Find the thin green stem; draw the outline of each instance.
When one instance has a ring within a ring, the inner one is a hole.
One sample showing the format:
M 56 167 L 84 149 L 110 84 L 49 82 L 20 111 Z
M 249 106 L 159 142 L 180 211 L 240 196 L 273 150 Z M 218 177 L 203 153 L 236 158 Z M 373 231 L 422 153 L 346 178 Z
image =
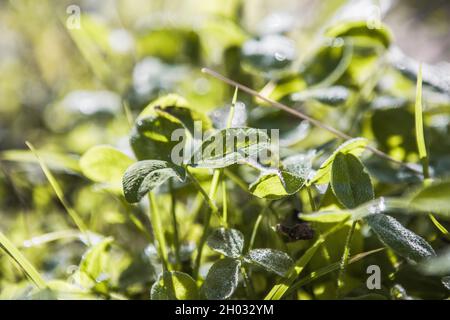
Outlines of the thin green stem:
M 218 213 L 219 211 L 216 205 L 209 195 L 200 184 L 197 179 L 190 171 L 188 167 L 186 167 L 186 171 L 191 180 L 196 188 L 201 194 L 208 205 L 211 211 L 218 215 L 218 216 L 221 220 L 221 216 Z
M 157 243 L 157 246 L 162 264 L 164 270 L 169 270 L 168 261 L 168 256 L 166 244 L 160 215 L 156 201 L 156 199 L 153 192 L 149 192 L 148 197 L 150 203 L 149 218 L 152 225 L 154 236 Z
M 221 170 L 215 170 L 210 187 L 209 194 L 206 194 L 196 179 L 189 171 L 187 171 L 191 178 L 193 178 L 194 184 L 198 185 L 199 189 L 201 193 L 205 195 L 205 199 L 208 203 L 210 207 L 207 211 L 205 217 L 203 233 L 198 245 L 197 250 L 197 254 L 195 262 L 194 269 L 193 273 L 194 279 L 197 279 L 201 262 L 203 250 L 210 228 L 210 224 L 211 216 L 212 212 L 216 213 L 223 224 L 222 217 L 219 215 L 218 210 L 212 200 L 214 198 L 217 191 L 220 178 Z
M 222 183 L 222 203 L 223 201 L 222 210 L 222 217 L 224 225 L 224 227 L 228 227 L 228 214 L 227 195 L 227 191 L 226 182 L 223 178 Z
M 265 206 L 258 215 L 256 220 L 254 224 L 251 236 L 249 243 L 248 250 L 250 250 L 253 248 L 256 237 L 259 227 L 266 212 L 268 208 L 268 206 Z
M 247 292 L 247 297 L 250 299 L 252 299 L 252 297 L 255 297 L 255 291 L 253 285 L 247 272 L 244 266 L 241 263 L 241 268 L 240 268 L 243 279 L 244 280 L 245 288 Z
M 178 226 L 176 214 L 176 200 L 172 180 L 169 180 L 169 185 L 171 200 L 171 214 L 173 226 L 173 237 L 175 252 L 175 256 L 177 265 L 179 265 L 181 261 L 180 254 L 180 244 Z
M 345 241 L 344 251 L 341 259 L 338 277 L 337 282 L 337 290 L 336 294 L 339 299 L 341 291 L 344 286 L 344 277 L 345 273 L 348 263 L 350 255 L 350 249 L 351 243 L 354 233 L 356 227 L 357 221 L 354 221 L 347 235 L 346 242 Z
M 307 191 L 309 200 L 311 207 L 311 209 L 315 212 L 317 209 L 313 196 L 311 191 L 310 186 L 308 186 L 306 187 Z

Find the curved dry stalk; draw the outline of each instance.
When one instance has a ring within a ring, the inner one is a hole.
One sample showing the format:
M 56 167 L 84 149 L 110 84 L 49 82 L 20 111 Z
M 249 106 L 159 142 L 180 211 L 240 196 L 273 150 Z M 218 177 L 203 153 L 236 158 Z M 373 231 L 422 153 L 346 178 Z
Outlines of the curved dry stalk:
M 313 125 L 323 129 L 342 139 L 347 140 L 355 138 L 343 132 L 319 121 L 297 110 L 265 96 L 254 90 L 233 80 L 232 80 L 213 70 L 208 68 L 202 68 L 202 72 L 212 76 L 228 84 L 236 87 L 243 91 L 260 99 L 268 103 L 275 108 L 285 111 L 299 118 L 307 121 Z M 422 172 L 408 164 L 398 160 L 379 150 L 374 147 L 367 145 L 365 148 L 381 158 L 388 160 L 404 167 L 418 174 L 422 174 Z

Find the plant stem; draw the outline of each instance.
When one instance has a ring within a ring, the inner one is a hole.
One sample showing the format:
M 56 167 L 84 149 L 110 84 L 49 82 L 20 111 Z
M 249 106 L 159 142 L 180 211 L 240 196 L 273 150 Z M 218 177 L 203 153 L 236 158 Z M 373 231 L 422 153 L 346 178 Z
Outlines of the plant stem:
M 306 187 L 309 199 L 310 205 L 311 205 L 311 209 L 315 212 L 317 209 L 313 196 L 311 191 L 310 186 L 308 186 Z
M 154 236 L 157 243 L 157 248 L 158 248 L 161 261 L 162 261 L 163 269 L 165 271 L 169 270 L 168 261 L 168 256 L 165 238 L 163 232 L 161 219 L 157 205 L 155 196 L 154 196 L 153 192 L 148 192 L 148 196 L 150 204 L 149 218 L 152 225 L 153 229 Z
M 255 296 L 255 293 L 253 285 L 247 272 L 244 266 L 241 263 L 241 274 L 242 274 L 245 285 L 245 286 L 247 293 L 247 297 L 250 299 Z
M 344 284 L 344 280 L 343 278 L 345 274 L 346 268 L 347 267 L 350 255 L 350 247 L 356 226 L 357 221 L 354 221 L 347 235 L 346 242 L 345 241 L 344 251 L 341 259 L 338 277 L 337 282 L 337 291 L 336 293 L 338 298 L 340 297 L 341 289 L 343 288 Z
M 249 242 L 248 251 L 252 249 L 253 248 L 257 233 L 260 225 L 262 221 L 264 215 L 268 208 L 268 205 L 264 207 L 258 215 L 254 225 L 253 228 L 250 240 Z
M 215 196 L 218 186 L 220 179 L 221 170 L 215 170 L 213 176 L 209 192 L 206 196 L 206 193 L 201 191 L 205 196 L 205 198 L 210 206 L 210 210 L 208 210 L 205 216 L 204 227 L 203 233 L 198 245 L 197 250 L 197 254 L 194 267 L 193 274 L 194 279 L 197 279 L 201 262 L 203 250 L 209 231 L 210 227 L 211 213 L 214 212 L 218 214 L 220 221 L 222 218 L 218 213 L 217 207 L 213 203 L 211 199 Z M 197 180 L 193 177 L 189 171 L 187 171 L 189 175 L 193 178 L 195 184 L 197 183 L 201 190 L 203 190 Z
M 222 220 L 223 218 L 224 227 L 227 228 L 228 226 L 228 215 L 227 196 L 227 191 L 226 182 L 223 178 L 222 183 L 222 198 L 223 206 L 222 204 L 223 209 Z
M 215 71 L 208 68 L 202 68 L 202 72 L 210 75 L 228 84 L 236 87 L 243 91 L 260 99 L 270 104 L 271 106 L 284 111 L 291 114 L 300 119 L 307 121 L 313 125 L 323 129 L 344 140 L 348 140 L 354 138 L 347 134 L 330 126 L 319 121 L 297 110 L 287 106 L 270 98 L 266 97 L 262 95 L 258 92 L 248 87 L 230 79 L 222 75 Z M 373 153 L 379 157 L 390 161 L 402 166 L 418 174 L 422 174 L 422 172 L 406 163 L 402 162 L 375 148 L 369 145 L 368 144 L 365 148 Z
M 219 219 L 222 220 L 222 218 L 219 214 L 219 211 L 216 205 L 209 195 L 200 184 L 193 174 L 189 171 L 188 167 L 186 167 L 186 171 L 188 175 L 194 184 L 194 185 L 201 194 L 212 212 L 218 215 Z
M 0 233 L 0 249 L 3 249 L 8 256 L 22 269 L 25 274 L 34 284 L 38 289 L 44 289 L 48 287 L 44 280 L 39 273 L 29 261 L 16 247 L 1 231 Z
M 173 238 L 175 250 L 174 249 L 175 253 L 176 261 L 177 265 L 180 265 L 181 261 L 180 254 L 180 244 L 178 226 L 176 214 L 176 200 L 174 192 L 172 180 L 170 178 L 169 182 L 169 186 L 171 199 L 171 214 L 173 226 L 173 234 L 174 232 Z

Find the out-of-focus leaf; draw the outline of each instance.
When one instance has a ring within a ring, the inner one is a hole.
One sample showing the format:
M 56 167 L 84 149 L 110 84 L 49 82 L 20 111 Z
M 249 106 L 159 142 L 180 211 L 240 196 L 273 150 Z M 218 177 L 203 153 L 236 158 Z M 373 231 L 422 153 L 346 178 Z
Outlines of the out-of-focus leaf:
M 205 139 L 200 147 L 194 154 L 192 161 L 192 166 L 196 167 L 211 168 L 223 168 L 238 163 L 244 163 L 250 160 L 257 160 L 259 155 L 263 152 L 267 152 L 270 147 L 270 140 L 265 130 L 249 128 L 232 128 L 221 130 Z
M 238 280 L 239 270 L 241 266 L 241 261 L 229 258 L 225 258 L 220 260 L 213 264 L 208 273 L 202 288 L 203 292 L 207 299 L 212 300 L 222 300 L 227 299 L 231 297 L 235 291 L 238 285 Z
M 316 154 L 315 150 L 313 150 L 303 154 L 297 154 L 283 159 L 282 164 L 284 169 L 289 172 L 293 174 L 306 180 L 308 179 L 312 171 L 312 161 Z
M 371 228 L 377 235 L 382 242 L 398 254 L 413 261 L 418 262 L 423 259 L 435 256 L 435 253 L 433 249 L 424 239 L 402 226 L 397 220 L 390 216 L 381 213 L 379 214 L 372 214 L 365 217 L 365 220 Z
M 72 300 L 97 299 L 97 297 L 88 290 L 81 288 L 75 284 L 70 283 L 65 281 L 58 280 L 54 280 L 47 283 L 49 288 L 54 296 L 56 296 L 51 299 L 66 300 Z
M 109 280 L 110 275 L 107 274 L 107 267 L 109 259 L 109 251 L 114 238 L 108 237 L 93 246 L 84 254 L 79 266 L 78 275 L 78 280 L 80 285 L 85 288 L 90 288 L 95 287 L 99 290 L 105 290 L 104 286 Z
M 133 72 L 133 86 L 129 97 L 133 104 L 145 106 L 145 104 L 157 94 L 161 92 L 169 92 L 174 90 L 175 86 L 181 82 L 184 77 L 188 77 L 190 75 L 188 67 L 184 65 L 179 65 L 167 64 L 154 57 L 146 57 L 135 65 Z
M 150 191 L 157 187 L 170 178 L 177 178 L 181 181 L 184 181 L 186 172 L 182 167 L 176 166 L 164 161 L 156 160 L 143 160 L 145 161 L 140 161 L 130 166 L 126 171 L 123 177 L 123 189 L 126 200 L 131 203 L 137 202 Z
M 257 70 L 265 72 L 274 69 L 278 69 L 286 67 L 295 59 L 296 53 L 295 46 L 292 40 L 282 35 L 268 35 L 258 39 L 251 39 L 245 42 L 242 47 L 242 60 Z
M 151 289 L 151 300 L 195 300 L 199 298 L 198 288 L 193 278 L 187 274 L 183 272 L 175 271 L 166 272 L 161 273 L 158 279 L 153 285 Z
M 293 260 L 284 252 L 272 249 L 254 249 L 249 251 L 246 257 L 249 261 L 258 265 L 269 271 L 273 272 L 283 277 L 287 275 L 288 272 L 293 265 Z
M 337 106 L 346 102 L 350 95 L 350 90 L 342 86 L 332 86 L 332 87 L 312 89 L 295 93 L 291 95 L 291 100 L 299 102 L 304 102 L 310 100 L 315 100 L 323 104 L 331 106 Z
M 332 163 L 331 180 L 331 187 L 338 200 L 347 208 L 354 208 L 374 198 L 374 193 L 370 177 L 365 170 L 363 165 L 358 158 L 351 154 L 338 153 Z
M 331 27 L 326 31 L 325 35 L 331 38 L 366 38 L 378 42 L 387 49 L 392 41 L 392 36 L 390 31 L 387 26 L 380 24 L 379 28 L 369 28 L 367 21 L 346 21 L 335 25 Z
M 258 34 L 262 35 L 275 34 L 283 34 L 290 31 L 294 28 L 296 24 L 296 20 L 293 14 L 288 12 L 284 12 L 278 11 L 280 12 L 273 12 L 268 15 L 259 23 L 258 28 Z
M 335 158 L 338 153 L 347 154 L 352 154 L 358 157 L 362 153 L 368 144 L 368 140 L 363 138 L 355 138 L 350 140 L 349 140 L 344 143 L 337 148 L 330 157 L 325 160 L 317 171 L 315 176 L 310 183 L 314 183 L 321 184 L 329 182 L 330 176 L 331 166 Z
M 126 170 L 133 162 L 133 160 L 120 151 L 112 147 L 104 145 L 105 146 L 95 146 L 88 150 L 80 159 L 80 167 L 84 175 L 95 182 L 108 183 L 115 185 L 121 185 L 122 177 Z
M 436 215 L 449 216 L 450 214 L 450 181 L 446 180 L 442 181 L 437 181 L 425 187 L 413 195 L 410 203 L 413 208 L 431 212 L 438 214 Z
M 233 258 L 237 258 L 241 256 L 244 243 L 244 236 L 239 230 L 233 229 L 219 228 L 214 230 L 208 238 L 207 243 L 210 248 L 228 257 Z
M 414 114 L 405 108 L 391 108 L 387 109 L 381 109 L 375 110 L 371 118 L 371 129 L 379 145 L 380 150 L 387 152 L 395 158 L 399 160 L 404 160 L 409 154 L 417 152 L 416 140 L 413 129 L 415 126 Z
M 147 31 L 141 30 L 137 43 L 139 57 L 148 56 L 154 56 L 160 58 L 169 63 L 182 62 L 190 62 L 195 64 L 199 61 L 201 52 L 199 35 L 192 30 L 177 28 L 153 28 Z
M 168 94 L 157 99 L 151 103 L 139 114 L 138 119 L 143 119 L 149 116 L 163 116 L 175 122 L 179 122 L 192 134 L 194 134 L 195 124 L 194 126 L 195 121 L 201 121 L 202 130 L 208 130 L 212 128 L 211 120 L 205 115 L 196 111 L 188 102 L 186 99 L 176 94 Z
M 79 160 L 68 155 L 41 150 L 40 152 L 40 156 L 50 169 L 55 170 L 68 170 L 76 173 L 80 172 Z M 8 150 L 0 153 L 0 159 L 7 161 L 11 161 L 29 163 L 38 163 L 38 159 L 36 157 L 31 151 L 21 150 Z
M 439 255 L 435 257 L 431 257 L 431 258 L 424 261 L 419 265 L 419 270 L 427 275 L 437 275 L 444 276 L 450 274 L 450 250 L 446 250 L 446 251 Z
M 231 107 L 225 107 L 216 109 L 209 114 L 214 124 L 215 128 L 220 129 L 224 129 L 227 127 L 227 123 L 228 115 Z M 248 117 L 245 104 L 238 102 L 235 104 L 235 108 L 232 121 L 231 123 L 231 127 L 243 127 L 247 125 L 247 117 Z
M 343 82 L 341 80 L 347 80 L 345 76 L 348 69 L 351 64 L 353 55 L 353 46 L 347 42 L 342 45 L 338 46 L 331 44 L 324 45 L 317 50 L 312 57 L 307 60 L 301 70 L 301 74 L 305 82 L 310 86 L 315 86 L 326 87 Z
M 430 87 L 439 92 L 450 95 L 450 75 L 449 77 L 450 65 L 444 62 L 435 65 L 425 64 L 423 65 L 422 80 L 423 84 Z M 408 78 L 415 82 L 417 80 L 419 67 L 419 62 L 407 56 L 397 48 L 390 51 L 389 58 L 390 63 L 401 73 Z

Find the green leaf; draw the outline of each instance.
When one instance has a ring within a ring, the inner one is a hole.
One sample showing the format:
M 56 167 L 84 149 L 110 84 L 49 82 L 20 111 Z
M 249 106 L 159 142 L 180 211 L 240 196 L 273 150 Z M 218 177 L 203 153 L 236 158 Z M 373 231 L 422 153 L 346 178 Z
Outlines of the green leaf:
M 219 228 L 214 230 L 208 238 L 207 241 L 208 246 L 215 251 L 220 253 L 228 257 L 233 258 L 237 258 L 241 256 L 242 251 L 244 243 L 244 236 L 239 230 L 233 229 Z
M 381 213 L 377 213 L 365 217 L 365 220 L 371 228 L 377 235 L 382 243 L 383 243 L 401 256 L 416 262 L 435 255 L 433 248 L 422 238 L 411 231 L 402 226 L 397 220 L 390 216 Z
M 332 163 L 331 182 L 332 189 L 338 200 L 347 208 L 354 208 L 366 202 L 374 199 L 374 193 L 370 177 L 365 170 L 363 165 L 358 158 L 351 154 L 338 153 Z
M 137 119 L 137 120 L 141 120 L 149 116 L 156 116 L 157 114 L 155 108 L 166 109 L 164 108 L 171 107 L 188 108 L 189 104 L 185 98 L 176 94 L 168 94 L 157 99 L 153 101 L 147 106 L 142 110 Z
M 254 195 L 260 198 L 274 199 L 278 199 L 289 195 L 294 194 L 300 190 L 305 184 L 305 180 L 297 175 L 287 171 L 281 170 L 276 173 L 272 173 L 264 174 L 257 179 L 249 188 L 250 192 Z
M 293 260 L 284 252 L 272 249 L 253 249 L 246 255 L 246 259 L 251 263 L 254 263 L 262 267 L 267 270 L 275 273 L 283 277 L 286 276 L 289 271 L 293 265 Z
M 261 152 L 266 151 L 270 148 L 270 140 L 265 130 L 250 128 L 231 128 L 221 130 L 205 139 L 199 149 L 194 153 L 192 166 L 196 167 L 211 168 L 223 168 L 238 163 L 244 163 L 250 160 L 256 160 Z
M 158 115 L 159 116 L 151 116 L 138 120 L 131 133 L 130 142 L 132 148 L 138 160 L 154 159 L 158 160 L 171 161 L 171 155 L 173 148 L 179 144 L 179 141 L 172 141 L 171 137 L 173 132 L 178 129 L 184 129 L 183 125 L 179 122 L 173 119 Z
M 182 272 L 174 271 L 167 272 L 167 271 L 159 275 L 158 280 L 152 285 L 151 292 L 151 300 L 195 300 L 199 298 L 198 288 L 193 278 L 187 274 Z
M 163 183 L 170 178 L 175 177 L 182 181 L 185 179 L 185 170 L 181 167 L 173 165 L 168 162 L 159 160 L 143 160 L 145 161 L 140 161 L 130 166 L 126 171 L 123 177 L 123 189 L 126 200 L 131 203 L 137 202 L 149 192 Z
M 121 185 L 122 177 L 126 170 L 134 161 L 120 151 L 110 146 L 95 146 L 88 150 L 80 159 L 80 167 L 84 175 L 95 182 L 107 183 L 115 185 Z
M 213 264 L 208 273 L 202 288 L 203 292 L 207 299 L 212 300 L 222 300 L 227 299 L 231 297 L 235 291 L 238 285 L 238 280 L 239 270 L 241 266 L 241 261 L 229 258 L 224 258 Z
M 437 181 L 423 188 L 411 197 L 410 205 L 415 209 L 431 212 L 444 217 L 449 218 L 450 214 L 450 180 L 445 180 L 443 181 Z
M 109 259 L 109 255 L 108 253 L 111 247 L 111 242 L 112 244 L 114 238 L 108 237 L 88 249 L 88 251 L 84 254 L 79 266 L 78 275 L 78 280 L 80 285 L 85 288 L 89 288 L 96 287 L 97 290 L 104 291 L 106 282 L 109 280 L 109 275 L 104 272 L 106 272 Z
M 356 138 L 349 140 L 344 143 L 337 148 L 330 157 L 325 160 L 317 171 L 314 177 L 309 184 L 315 183 L 320 184 L 328 183 L 330 178 L 331 166 L 335 158 L 338 153 L 347 154 L 352 154 L 358 156 L 363 152 L 368 144 L 368 140 L 363 138 Z
M 304 154 L 297 154 L 286 158 L 282 160 L 283 169 L 293 174 L 297 175 L 297 176 L 306 180 L 308 179 L 312 171 L 312 161 L 316 154 L 315 149 Z
M 194 121 L 201 121 L 202 126 L 202 130 L 208 130 L 212 128 L 212 122 L 207 116 L 202 113 L 195 111 L 191 106 L 186 99 L 176 94 L 168 94 L 157 99 L 148 105 L 138 116 L 138 121 L 150 116 L 161 116 L 173 121 L 181 124 L 192 134 L 194 134 Z
M 354 38 L 352 39 L 365 38 L 370 39 L 379 43 L 385 47 L 385 49 L 389 47 L 392 40 L 392 35 L 390 31 L 387 26 L 381 24 L 375 28 L 369 28 L 367 21 L 345 21 L 340 23 L 333 26 L 326 31 L 326 36 L 332 38 Z

